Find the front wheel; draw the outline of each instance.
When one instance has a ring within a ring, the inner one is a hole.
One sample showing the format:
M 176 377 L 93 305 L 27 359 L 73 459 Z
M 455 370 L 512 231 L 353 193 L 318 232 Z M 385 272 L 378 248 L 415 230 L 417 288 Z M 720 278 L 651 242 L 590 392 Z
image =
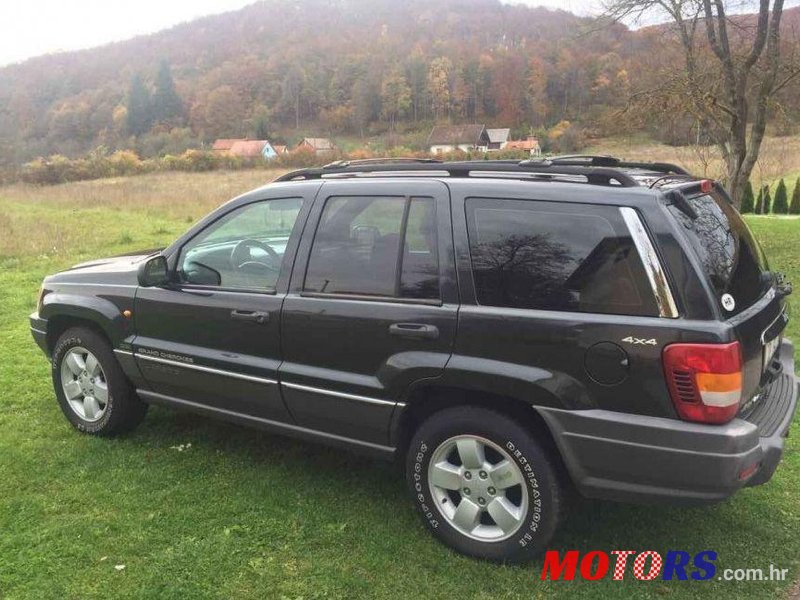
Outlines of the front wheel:
M 545 549 L 556 529 L 560 518 L 562 493 L 552 459 L 531 432 L 503 414 L 477 407 L 457 407 L 435 413 L 420 426 L 411 443 L 406 464 L 407 478 L 414 500 L 427 526 L 437 538 L 458 551 L 471 556 L 496 561 L 520 562 L 531 558 Z
M 52 377 L 57 398 L 63 413 L 74 427 L 80 431 L 98 436 L 111 436 L 129 431 L 138 425 L 145 416 L 147 406 L 136 395 L 115 357 L 111 346 L 105 338 L 92 330 L 82 327 L 76 327 L 66 331 L 56 343 L 52 358 Z

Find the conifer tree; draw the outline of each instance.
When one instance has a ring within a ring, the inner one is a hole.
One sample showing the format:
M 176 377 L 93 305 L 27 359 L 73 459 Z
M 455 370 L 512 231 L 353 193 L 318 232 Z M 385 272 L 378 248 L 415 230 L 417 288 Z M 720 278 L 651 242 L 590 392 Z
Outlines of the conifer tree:
M 753 213 L 754 209 L 754 197 L 752 185 L 750 181 L 748 181 L 745 187 L 742 202 L 741 213 L 746 214 Z
M 789 209 L 789 213 L 795 215 L 800 215 L 800 177 L 798 177 L 795 184 Z

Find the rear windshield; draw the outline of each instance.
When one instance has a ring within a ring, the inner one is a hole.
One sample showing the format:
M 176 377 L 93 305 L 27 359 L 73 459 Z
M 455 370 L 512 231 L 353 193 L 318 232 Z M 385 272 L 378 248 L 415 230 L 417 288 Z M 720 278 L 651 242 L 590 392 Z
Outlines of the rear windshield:
M 718 189 L 710 193 L 687 198 L 687 202 L 696 215 L 691 215 L 689 210 L 682 210 L 679 205 L 670 205 L 669 209 L 680 225 L 702 264 L 710 282 L 716 292 L 717 300 L 726 315 L 733 316 L 751 305 L 767 291 L 769 278 L 765 276 L 768 266 L 763 251 L 743 219 Z

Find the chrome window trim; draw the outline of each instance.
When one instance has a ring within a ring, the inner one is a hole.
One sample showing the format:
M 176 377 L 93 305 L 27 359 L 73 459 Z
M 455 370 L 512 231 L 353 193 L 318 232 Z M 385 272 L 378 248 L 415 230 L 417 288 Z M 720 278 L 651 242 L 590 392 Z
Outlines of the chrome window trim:
M 654 247 L 637 211 L 630 207 L 618 207 L 637 249 L 659 309 L 659 316 L 666 318 L 677 318 L 679 315 L 675 301 L 665 272 Z
M 199 365 L 155 357 L 136 352 L 134 356 L 143 360 L 174 366 L 181 367 L 202 372 L 234 378 L 269 385 L 277 385 L 278 382 L 275 380 L 228 371 Z
M 390 406 L 405 407 L 405 403 L 391 401 L 346 393 L 318 388 L 304 385 L 286 382 L 282 382 L 281 385 L 292 389 L 325 395 L 363 402 L 372 404 Z

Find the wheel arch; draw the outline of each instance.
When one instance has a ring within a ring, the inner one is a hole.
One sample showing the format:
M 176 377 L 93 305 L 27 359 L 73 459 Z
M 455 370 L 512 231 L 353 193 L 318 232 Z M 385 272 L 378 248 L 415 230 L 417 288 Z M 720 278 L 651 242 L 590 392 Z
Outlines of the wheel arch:
M 405 408 L 396 415 L 391 434 L 391 442 L 396 448 L 396 456 L 402 460 L 415 433 L 424 421 L 434 414 L 445 409 L 461 406 L 471 406 L 484 408 L 498 412 L 513 419 L 529 428 L 557 462 L 563 474 L 567 472 L 563 459 L 550 427 L 535 408 L 536 404 L 553 405 L 554 399 L 548 398 L 549 392 L 542 390 L 537 397 L 524 399 L 465 386 L 439 385 L 431 381 L 415 386 L 405 400 Z
M 72 327 L 83 326 L 91 329 L 106 338 L 114 348 L 124 338 L 127 325 L 118 307 L 111 302 L 102 298 L 53 293 L 48 294 L 45 298 L 40 316 L 47 320 L 47 342 L 48 352 L 52 355 L 56 342 L 65 331 Z

